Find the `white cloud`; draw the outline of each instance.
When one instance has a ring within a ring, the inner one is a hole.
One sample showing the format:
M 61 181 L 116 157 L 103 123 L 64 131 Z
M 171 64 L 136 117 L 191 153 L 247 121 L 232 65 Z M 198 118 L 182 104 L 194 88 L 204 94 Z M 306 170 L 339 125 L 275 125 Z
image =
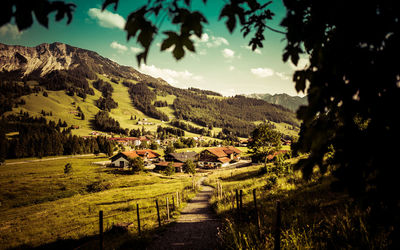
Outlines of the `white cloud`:
M 274 71 L 272 69 L 268 68 L 253 68 L 249 71 L 255 75 L 262 78 L 269 77 L 274 75 Z
M 110 45 L 111 48 L 115 49 L 119 52 L 121 53 L 126 51 L 128 50 L 127 46 L 117 43 L 119 42 L 113 41 Z
M 97 21 L 100 26 L 107 28 L 113 28 L 124 29 L 125 25 L 126 22 L 124 18 L 118 14 L 114 13 L 111 12 L 107 10 L 101 11 L 101 9 L 94 8 L 90 8 L 92 9 L 89 9 L 88 14 L 91 18 Z
M 290 78 L 287 74 L 280 72 L 275 72 L 275 74 L 283 80 L 290 80 Z
M 134 53 L 138 53 L 142 51 L 142 49 L 137 47 L 130 47 L 130 50 Z
M 209 40 L 206 44 L 207 47 L 210 48 L 214 47 L 218 47 L 222 45 L 229 45 L 229 42 L 223 37 L 219 37 L 211 36 Z
M 195 75 L 187 70 L 183 71 L 177 71 L 170 69 L 164 68 L 159 68 L 154 65 L 150 65 L 142 64 L 139 70 L 143 73 L 144 73 L 157 78 L 160 77 L 166 81 L 171 84 L 178 85 L 181 87 L 189 87 L 187 86 L 182 86 L 185 84 L 190 84 L 190 81 L 194 81 L 198 82 L 202 80 L 204 78 L 201 76 Z
M 8 36 L 12 38 L 13 39 L 19 39 L 23 32 L 20 32 L 18 29 L 17 25 L 8 23 L 10 24 L 3 25 L 0 29 L 0 35 L 3 37 Z
M 199 38 L 195 35 L 191 35 L 191 37 L 190 38 L 196 42 L 204 43 L 209 41 L 210 38 L 208 34 L 206 33 L 202 33 L 201 38 Z
M 236 68 L 233 66 L 229 66 L 228 70 L 229 68 L 229 71 L 232 71 Z
M 222 53 L 224 57 L 230 59 L 234 58 L 235 54 L 235 52 L 233 50 L 225 48 L 225 49 L 222 50 Z
M 251 51 L 252 51 L 252 47 L 247 45 L 244 45 L 240 47 Z M 262 54 L 261 50 L 258 48 L 256 48 L 253 52 L 260 55 Z

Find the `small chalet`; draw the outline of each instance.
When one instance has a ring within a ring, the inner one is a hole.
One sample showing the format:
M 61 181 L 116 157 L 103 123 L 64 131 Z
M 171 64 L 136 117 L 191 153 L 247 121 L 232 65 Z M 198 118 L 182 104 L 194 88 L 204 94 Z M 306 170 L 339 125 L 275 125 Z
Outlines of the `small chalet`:
M 131 159 L 133 159 L 137 157 L 141 157 L 145 162 L 150 162 L 155 160 L 159 158 L 160 155 L 152 150 L 148 149 L 144 149 L 146 150 L 138 150 L 125 152 L 121 152 L 112 157 L 111 158 L 111 162 L 112 166 L 123 168 L 129 167 L 128 166 L 130 158 Z
M 166 170 L 168 165 L 171 162 L 166 162 L 165 160 L 164 162 L 160 162 L 155 164 L 156 168 L 155 166 L 154 171 L 164 171 Z M 175 167 L 175 172 L 183 172 L 183 169 L 184 163 L 178 162 L 172 162 L 174 169 Z
M 179 162 L 184 163 L 188 160 L 190 159 L 191 160 L 194 162 L 198 161 L 198 158 L 199 154 L 195 152 L 191 151 L 189 152 L 171 153 L 168 154 L 164 156 L 165 160 L 165 161 L 174 162 Z
M 277 155 L 284 154 L 288 152 L 288 150 L 281 150 L 274 152 L 274 153 L 267 156 L 267 162 L 269 162 L 273 160 Z
M 200 167 L 209 168 L 215 168 L 219 166 L 223 167 L 229 165 L 230 162 L 235 160 L 239 160 L 241 151 L 238 149 L 232 146 L 228 146 L 226 147 L 208 148 L 200 153 L 198 164 Z

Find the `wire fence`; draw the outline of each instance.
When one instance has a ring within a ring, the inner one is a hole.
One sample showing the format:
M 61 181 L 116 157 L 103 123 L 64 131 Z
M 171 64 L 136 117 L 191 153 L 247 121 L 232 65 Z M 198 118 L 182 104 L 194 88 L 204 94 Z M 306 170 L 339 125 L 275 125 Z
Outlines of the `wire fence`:
M 171 222 L 172 212 L 179 210 L 184 202 L 189 201 L 189 196 L 195 192 L 197 188 L 191 189 L 184 188 L 184 189 L 144 198 L 126 200 L 121 202 L 124 206 L 114 209 L 106 209 L 103 204 L 97 205 L 89 205 L 89 211 L 93 216 L 79 218 L 77 223 L 71 222 L 58 229 L 52 235 L 58 239 L 66 239 L 70 238 L 74 235 L 78 235 L 80 238 L 99 235 L 100 249 L 104 244 L 102 234 L 108 231 L 118 228 L 124 230 L 129 230 L 139 236 L 145 231 Z M 38 220 L 44 219 L 37 217 Z

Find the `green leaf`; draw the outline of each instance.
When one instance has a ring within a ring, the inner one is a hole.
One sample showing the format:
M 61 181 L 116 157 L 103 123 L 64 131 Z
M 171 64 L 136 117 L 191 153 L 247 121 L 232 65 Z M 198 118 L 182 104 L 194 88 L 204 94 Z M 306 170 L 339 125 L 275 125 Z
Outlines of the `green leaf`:
M 183 42 L 184 46 L 190 51 L 195 52 L 195 48 L 193 42 L 187 37 Z
M 163 51 L 169 48 L 178 42 L 179 37 L 178 36 L 175 32 L 169 31 L 167 31 L 163 33 L 169 36 L 162 42 L 160 50 Z
M 15 15 L 14 13 L 16 23 L 19 30 L 20 31 L 21 31 L 31 26 L 33 22 L 32 13 L 32 5 L 31 7 L 28 2 L 28 5 L 29 6 L 22 6 L 27 3 L 19 2 L 17 2 L 16 4 L 16 8 Z
M 9 22 L 10 22 L 12 15 L 13 12 L 12 7 L 12 2 L 10 1 L 3 1 L 2 6 L 0 12 L 0 26 L 1 26 Z
M 173 54 L 176 59 L 179 60 L 183 57 L 185 53 L 183 48 L 183 44 L 175 44 L 175 47 L 173 51 Z
M 116 11 L 117 9 L 119 0 L 105 0 L 105 1 L 102 6 L 102 11 L 104 11 L 109 5 L 114 4 L 114 10 Z

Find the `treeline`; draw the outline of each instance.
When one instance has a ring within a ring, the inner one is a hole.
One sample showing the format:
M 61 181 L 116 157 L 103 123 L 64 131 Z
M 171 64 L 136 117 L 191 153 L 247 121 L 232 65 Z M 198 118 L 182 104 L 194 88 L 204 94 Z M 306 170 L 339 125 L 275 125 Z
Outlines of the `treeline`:
M 218 96 L 222 96 L 221 94 L 213 91 L 207 90 L 202 90 L 197 88 L 191 87 L 189 88 L 188 89 L 188 90 L 193 91 L 199 94 L 207 95 Z
M 76 95 L 84 99 L 85 99 L 87 94 L 94 95 L 94 91 L 89 85 L 86 78 L 93 79 L 94 75 L 89 72 L 85 72 L 77 68 L 77 69 L 65 71 L 66 70 L 57 71 L 59 70 L 53 71 L 43 77 L 39 75 L 34 73 L 29 75 L 26 79 L 38 81 L 40 85 L 45 86 L 49 90 L 66 90 L 66 93 L 71 96 Z
M 211 131 L 209 130 L 213 128 L 211 126 L 210 129 L 206 128 L 202 128 L 196 127 L 186 123 L 187 122 L 180 121 L 176 119 L 175 119 L 170 122 L 171 125 L 182 129 L 193 133 L 200 134 L 206 136 L 211 136 Z
M 165 135 L 171 134 L 174 135 L 181 137 L 185 136 L 185 131 L 181 130 L 183 129 L 168 127 L 163 127 L 159 125 L 157 128 L 157 133 L 159 133 Z M 161 134 L 160 137 L 162 137 Z
M 19 105 L 25 104 L 25 100 L 19 99 L 22 96 L 40 92 L 43 89 L 37 86 L 32 88 L 28 85 L 26 81 L 22 84 L 11 80 L 0 79 L 0 115 L 6 112 L 11 110 Z
M 94 129 L 99 130 L 105 132 L 111 132 L 121 134 L 128 134 L 129 131 L 127 131 L 120 127 L 120 126 L 119 122 L 109 116 L 108 112 L 104 111 L 100 111 L 95 115 L 93 123 Z
M 111 111 L 110 110 L 118 107 L 118 103 L 113 100 L 112 97 L 112 93 L 114 90 L 110 83 L 104 81 L 100 79 L 98 79 L 92 83 L 94 88 L 98 90 L 102 93 L 102 97 L 101 97 L 97 100 L 96 100 L 95 104 L 99 109 L 107 111 Z
M 155 101 L 154 104 L 155 107 L 167 107 L 168 105 L 167 101 Z
M 123 82 L 123 84 L 129 88 L 129 91 L 130 97 L 134 106 L 141 111 L 147 115 L 153 118 L 165 121 L 169 121 L 169 120 L 168 116 L 164 113 L 160 111 L 158 111 L 152 103 L 156 98 L 156 94 L 152 91 L 149 89 L 147 84 L 143 83 L 132 84 L 127 82 Z
M 7 117 L 3 117 L 0 121 L 0 161 L 9 158 L 36 157 L 77 154 L 92 153 L 98 153 L 102 152 L 111 155 L 112 151 L 114 145 L 104 137 L 90 138 L 86 138 L 70 135 L 70 129 L 64 129 L 62 132 L 53 120 L 47 123 L 46 119 L 42 117 L 38 118 L 32 118 L 26 113 L 21 116 L 12 115 Z M 11 138 L 7 138 L 6 133 L 19 132 L 18 136 Z
M 147 84 L 160 92 L 164 92 L 178 97 L 174 100 L 173 106 L 175 113 L 179 120 L 184 120 L 191 121 L 203 127 L 221 127 L 225 129 L 225 135 L 218 135 L 221 137 L 232 136 L 248 137 L 255 127 L 253 122 L 257 121 L 263 121 L 268 120 L 276 122 L 285 122 L 297 127 L 298 123 L 293 112 L 280 106 L 268 103 L 262 100 L 241 96 L 237 96 L 230 98 L 219 99 L 215 98 L 208 98 L 202 91 L 180 89 L 167 85 L 158 84 L 153 82 Z

